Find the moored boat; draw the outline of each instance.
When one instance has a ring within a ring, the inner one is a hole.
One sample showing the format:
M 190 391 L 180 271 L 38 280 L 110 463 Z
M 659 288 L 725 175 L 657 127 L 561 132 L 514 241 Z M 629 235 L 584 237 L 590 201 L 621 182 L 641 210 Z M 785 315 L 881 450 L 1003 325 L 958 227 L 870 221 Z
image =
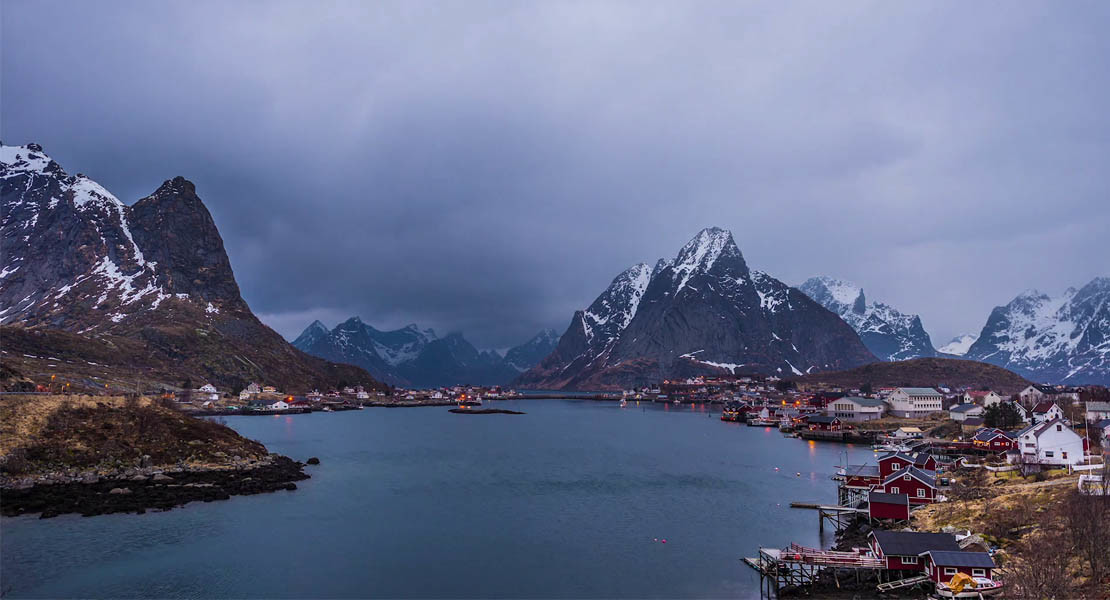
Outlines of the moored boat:
M 937 582 L 936 587 L 936 594 L 943 598 L 983 598 L 997 595 L 1002 591 L 1003 583 L 986 577 L 972 577 L 961 573 L 952 578 L 949 582 Z

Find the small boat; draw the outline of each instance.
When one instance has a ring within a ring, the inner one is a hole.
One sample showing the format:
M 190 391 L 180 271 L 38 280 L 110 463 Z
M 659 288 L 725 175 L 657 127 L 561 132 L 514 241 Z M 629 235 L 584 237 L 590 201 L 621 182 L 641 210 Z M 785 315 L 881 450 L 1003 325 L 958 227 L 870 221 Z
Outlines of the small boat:
M 620 408 L 621 406 L 622 408 L 627 406 L 627 400 L 622 398 L 619 404 Z
M 1000 594 L 1004 583 L 983 577 L 971 577 L 963 574 L 959 574 L 947 583 L 941 582 L 936 583 L 936 594 L 943 598 L 982 598 L 989 597 Z

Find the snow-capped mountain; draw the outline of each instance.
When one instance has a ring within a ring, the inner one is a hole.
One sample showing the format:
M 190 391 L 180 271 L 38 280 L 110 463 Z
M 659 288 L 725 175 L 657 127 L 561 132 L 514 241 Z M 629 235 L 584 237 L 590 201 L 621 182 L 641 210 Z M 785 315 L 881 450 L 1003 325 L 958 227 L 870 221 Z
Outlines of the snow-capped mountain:
M 383 331 L 366 324 L 358 317 L 353 317 L 330 330 L 318 320 L 309 325 L 292 344 L 309 354 L 330 360 L 358 365 L 384 381 L 395 385 L 430 388 L 460 384 L 493 385 L 507 383 L 521 371 L 533 365 L 542 357 L 532 358 L 538 351 L 554 345 L 548 333 L 542 332 L 524 345 L 510 349 L 504 358 L 494 351 L 479 351 L 459 333 L 453 333 L 441 338 L 431 329 L 420 329 L 415 323 L 396 330 Z
M 332 376 L 345 369 L 302 354 L 257 320 L 241 296 L 219 233 L 193 184 L 180 176 L 164 182 L 154 193 L 129 207 L 93 180 L 81 174 L 69 175 L 36 144 L 0 147 L 0 196 L 3 208 L 0 253 L 0 324 L 14 327 L 6 333 L 33 345 L 36 337 L 23 335 L 38 328 L 69 332 L 102 342 L 116 336 L 135 341 L 128 344 L 132 357 L 142 356 L 165 371 L 144 371 L 144 377 L 163 377 L 167 371 L 175 385 L 190 374 L 217 384 L 238 385 L 249 379 L 266 379 L 293 389 L 337 381 Z M 348 380 L 375 384 L 366 372 L 352 368 L 344 372 Z M 74 346 L 84 346 L 84 340 L 72 339 Z
M 639 263 L 620 274 L 588 308 L 576 313 L 552 354 L 517 380 L 519 386 L 553 389 L 602 389 L 657 382 L 666 377 L 709 372 L 755 372 L 788 375 L 851 367 L 876 360 L 848 325 L 802 293 L 759 271 L 750 271 L 730 232 L 712 227 L 698 233 L 672 260 L 659 260 L 654 267 Z
M 978 334 L 963 334 L 955 337 L 943 346 L 937 349 L 937 353 L 955 356 L 962 356 L 966 355 L 971 346 L 978 338 Z
M 1036 381 L 1059 383 L 1110 383 L 1110 278 L 1100 276 L 1079 289 L 1070 288 L 1061 295 L 1054 297 L 1032 290 L 1021 294 L 1005 306 L 995 307 L 978 338 L 969 348 L 966 357 L 1003 366 Z
M 559 340 L 559 333 L 552 329 L 544 329 L 531 339 L 523 344 L 510 349 L 505 353 L 504 362 L 519 372 L 523 372 L 537 364 L 554 350 Z
M 935 356 L 936 352 L 928 335 L 924 328 L 918 315 L 901 313 L 889 305 L 874 301 L 868 302 L 863 289 L 851 283 L 828 277 L 815 277 L 807 280 L 797 288 L 826 308 L 837 314 L 855 330 L 869 350 L 882 360 L 893 361 Z

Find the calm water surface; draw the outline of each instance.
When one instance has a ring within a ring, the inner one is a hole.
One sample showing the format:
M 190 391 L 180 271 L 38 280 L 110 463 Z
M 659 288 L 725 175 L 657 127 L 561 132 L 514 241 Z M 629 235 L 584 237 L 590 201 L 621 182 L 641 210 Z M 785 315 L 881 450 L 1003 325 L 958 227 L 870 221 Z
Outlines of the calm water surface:
M 69 515 L 47 520 L 23 517 L 1 520 L 0 587 L 5 597 L 339 598 L 356 597 L 758 597 L 758 577 L 737 559 L 753 555 L 758 545 L 820 544 L 815 511 L 787 508 L 791 500 L 835 501 L 835 487 L 830 478 L 845 451 L 854 462 L 870 458 L 870 449 L 786 439 L 776 430 L 724 423 L 701 408 L 566 401 L 500 401 L 496 406 L 526 411 L 526 415 L 459 416 L 441 407 L 392 409 L 290 416 L 229 418 L 230 426 L 274 451 L 302 460 L 318 455 L 322 462 L 298 490 L 193 505 L 167 512 L 85 518 Z

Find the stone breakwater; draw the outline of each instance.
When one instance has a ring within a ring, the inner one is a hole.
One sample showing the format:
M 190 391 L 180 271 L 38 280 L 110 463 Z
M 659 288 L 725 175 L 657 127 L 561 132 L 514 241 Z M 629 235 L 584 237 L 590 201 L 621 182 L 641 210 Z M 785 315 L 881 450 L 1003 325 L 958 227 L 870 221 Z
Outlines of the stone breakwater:
M 195 501 L 225 500 L 235 495 L 247 495 L 284 490 L 296 490 L 296 482 L 310 478 L 304 471 L 304 464 L 283 456 L 272 454 L 260 459 L 238 459 L 222 465 L 180 465 L 169 467 L 140 466 L 108 473 L 70 470 L 23 477 L 5 477 L 0 480 L 0 511 L 5 517 L 38 513 L 43 519 L 71 512 L 87 516 L 121 512 L 143 513 L 147 510 L 168 510 Z

